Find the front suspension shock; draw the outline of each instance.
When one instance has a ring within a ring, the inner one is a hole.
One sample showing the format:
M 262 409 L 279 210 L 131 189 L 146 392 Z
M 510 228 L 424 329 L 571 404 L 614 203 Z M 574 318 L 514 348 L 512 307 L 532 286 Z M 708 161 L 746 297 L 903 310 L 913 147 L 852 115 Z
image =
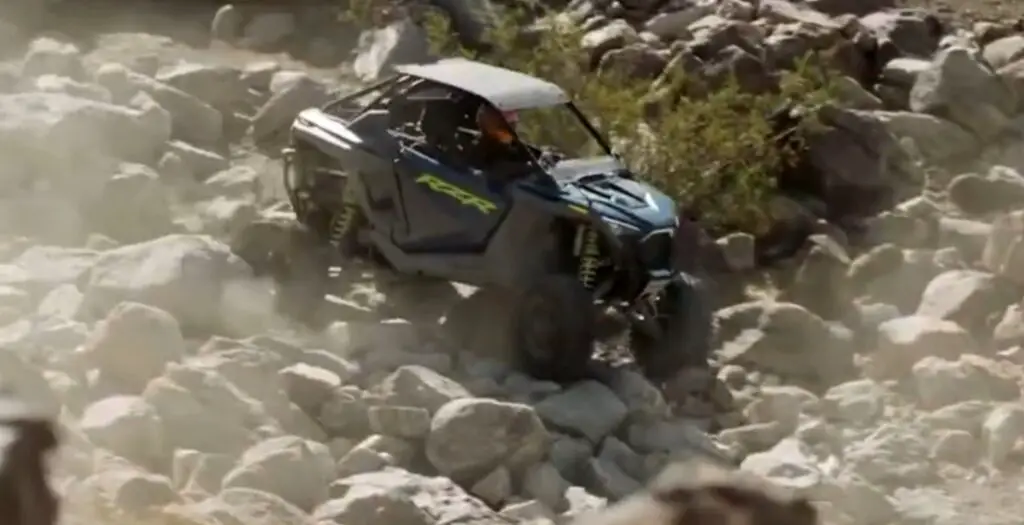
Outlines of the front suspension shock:
M 329 231 L 329 241 L 334 247 L 339 248 L 345 240 L 353 231 L 357 225 L 356 219 L 358 215 L 359 210 L 353 182 L 350 180 L 346 182 L 343 193 L 341 210 L 331 216 Z
M 600 250 L 597 231 L 587 225 L 582 225 L 580 232 L 582 243 L 579 255 L 579 262 L 577 270 L 578 280 L 588 289 L 593 289 L 596 282 L 598 267 L 600 263 Z

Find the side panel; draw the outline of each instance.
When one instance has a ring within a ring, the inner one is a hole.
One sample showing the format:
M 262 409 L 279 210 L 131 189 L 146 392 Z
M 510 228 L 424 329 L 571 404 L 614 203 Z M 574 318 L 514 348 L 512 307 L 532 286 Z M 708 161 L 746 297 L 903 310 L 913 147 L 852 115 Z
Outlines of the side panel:
M 537 274 L 548 270 L 557 250 L 561 248 L 552 234 L 553 221 L 558 217 L 569 218 L 578 218 L 581 214 L 569 210 L 560 203 L 555 203 L 519 189 L 513 186 L 509 208 L 489 238 L 486 250 L 479 253 L 445 254 L 404 252 L 379 235 L 377 239 L 386 258 L 399 270 L 410 273 L 421 273 L 476 285 L 486 285 L 510 288 L 519 288 L 533 279 Z
M 505 199 L 481 177 L 460 173 L 414 150 L 406 149 L 399 156 L 395 166 L 401 197 L 410 226 L 404 235 L 396 235 L 393 239 L 397 246 L 408 253 L 425 252 L 470 253 L 483 251 L 491 234 L 500 223 L 507 210 Z

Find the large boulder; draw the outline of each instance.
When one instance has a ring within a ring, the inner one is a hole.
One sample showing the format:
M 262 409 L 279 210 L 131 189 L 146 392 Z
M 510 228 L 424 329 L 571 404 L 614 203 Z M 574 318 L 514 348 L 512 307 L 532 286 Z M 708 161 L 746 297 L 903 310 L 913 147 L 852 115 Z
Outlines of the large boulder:
M 236 468 L 227 474 L 223 482 L 224 488 L 246 488 L 264 491 L 278 496 L 301 509 L 310 511 L 328 498 L 328 488 L 334 469 L 333 462 L 326 445 L 312 443 L 295 436 L 284 436 L 265 440 L 248 449 L 242 456 Z
M 988 67 L 977 59 L 969 50 L 962 47 L 952 47 L 936 54 L 929 68 L 918 76 L 910 95 L 910 108 L 914 111 L 942 116 L 961 125 L 983 140 L 994 138 L 1008 126 L 1017 106 L 1016 94 Z
M 190 329 L 217 332 L 223 327 L 224 312 L 222 299 L 226 283 L 233 280 L 247 280 L 252 276 L 251 268 L 231 252 L 228 246 L 207 236 L 173 234 L 149 241 L 113 249 L 102 254 L 84 280 L 85 311 L 97 315 L 103 315 L 122 301 L 132 301 L 150 305 L 165 310 L 176 318 L 185 330 Z
M 104 181 L 115 169 L 119 159 L 148 163 L 156 159 L 170 136 L 170 131 L 158 122 L 145 117 L 145 112 L 59 93 L 21 93 L 0 96 L 0 155 L 4 160 L 5 175 L 0 181 L 0 194 L 7 196 L 15 194 L 25 188 L 48 186 L 67 195 L 96 196 Z
M 440 408 L 434 416 L 426 445 L 426 455 L 431 464 L 440 472 L 461 482 L 470 482 L 478 480 L 500 465 L 516 471 L 532 466 L 543 458 L 549 447 L 549 435 L 542 422 L 531 406 L 480 398 L 454 399 Z

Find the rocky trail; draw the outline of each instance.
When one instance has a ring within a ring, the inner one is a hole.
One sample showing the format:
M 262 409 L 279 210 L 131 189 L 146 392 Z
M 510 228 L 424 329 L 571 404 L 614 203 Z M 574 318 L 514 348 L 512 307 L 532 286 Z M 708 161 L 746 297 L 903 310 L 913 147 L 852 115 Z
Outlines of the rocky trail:
M 298 111 L 386 72 L 388 65 L 417 59 L 425 44 L 403 19 L 375 31 L 323 22 L 325 6 L 268 9 L 254 17 L 215 7 L 187 14 L 95 16 L 91 22 L 62 11 L 64 28 L 40 28 L 38 17 L 0 11 L 0 270 L 0 381 L 58 418 L 65 443 L 52 465 L 67 524 L 352 525 L 560 524 L 635 492 L 672 461 L 695 457 L 729 458 L 748 471 L 814 500 L 828 525 L 1017 525 L 1024 513 L 1024 155 L 1024 41 L 1017 5 L 950 1 L 944 12 L 900 8 L 888 0 L 714 1 L 573 0 L 560 15 L 587 25 L 593 52 L 620 60 L 652 58 L 663 68 L 673 52 L 700 47 L 704 61 L 761 60 L 749 75 L 771 70 L 770 57 L 826 46 L 841 48 L 847 68 L 842 101 L 821 112 L 828 131 L 809 147 L 810 170 L 822 191 L 812 196 L 781 195 L 776 203 L 798 236 L 794 255 L 765 266 L 750 234 L 734 233 L 707 244 L 704 258 L 719 289 L 713 386 L 695 373 L 692 396 L 662 392 L 629 366 L 611 366 L 596 379 L 566 386 L 535 380 L 476 349 L 461 349 L 401 318 L 338 320 L 318 333 L 293 325 L 273 310 L 272 287 L 229 250 L 226 239 L 260 215 L 280 212 L 282 197 L 273 139 Z M 370 283 L 335 303 L 372 313 L 386 297 Z M 834 218 L 824 211 L 875 197 L 869 210 Z

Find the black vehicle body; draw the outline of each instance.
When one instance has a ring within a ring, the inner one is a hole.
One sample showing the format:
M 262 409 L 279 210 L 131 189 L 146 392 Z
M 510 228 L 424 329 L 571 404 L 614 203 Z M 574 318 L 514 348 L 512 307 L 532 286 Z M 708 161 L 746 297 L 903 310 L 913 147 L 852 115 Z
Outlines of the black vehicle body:
M 396 76 L 321 107 L 303 110 L 294 121 L 285 164 L 286 189 L 297 218 L 326 243 L 332 243 L 340 252 L 358 245 L 398 272 L 505 290 L 525 290 L 546 275 L 574 275 L 590 293 L 594 304 L 616 307 L 649 337 L 659 337 L 655 311 L 659 294 L 679 277 L 674 237 L 678 226 L 676 205 L 667 195 L 636 179 L 603 138 L 558 86 L 522 74 L 467 60 L 451 59 L 432 64 L 398 67 Z M 512 168 L 515 177 L 501 176 L 452 159 L 454 149 L 440 144 L 468 132 L 466 115 L 455 110 L 428 121 L 428 113 L 467 100 L 506 112 L 561 105 L 574 114 L 602 149 L 600 156 L 551 160 L 538 145 L 522 144 L 533 160 Z

